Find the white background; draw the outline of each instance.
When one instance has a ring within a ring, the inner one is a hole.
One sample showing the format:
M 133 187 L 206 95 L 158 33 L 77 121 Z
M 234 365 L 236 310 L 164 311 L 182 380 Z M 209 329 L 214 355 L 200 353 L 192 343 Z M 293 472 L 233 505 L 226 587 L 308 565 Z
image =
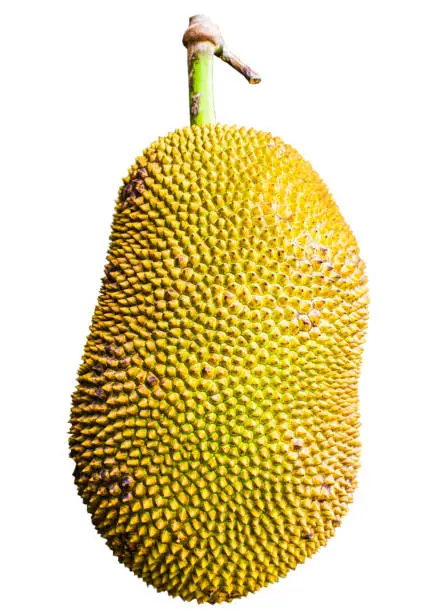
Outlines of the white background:
M 0 18 L 1 72 L 0 306 L 1 310 L 1 423 L 0 550 L 3 563 L 0 602 L 4 611 L 116 612 L 130 610 L 187 611 L 198 607 L 153 591 L 117 562 L 94 530 L 73 485 L 67 442 L 70 396 L 100 284 L 114 204 L 120 182 L 137 154 L 157 137 L 188 123 L 186 53 L 180 41 L 190 14 L 207 13 L 218 23 L 230 47 L 263 75 L 262 85 L 253 87 L 216 59 L 216 106 L 219 121 L 269 130 L 295 146 L 324 177 L 358 239 L 368 267 L 371 296 L 371 319 L 361 382 L 363 461 L 355 502 L 335 538 L 312 559 L 275 585 L 222 608 L 234 612 L 266 609 L 309 612 L 432 610 L 433 365 L 432 234 L 433 185 L 432 4 L 428 1 L 225 1 L 27 1 L 3 1 Z

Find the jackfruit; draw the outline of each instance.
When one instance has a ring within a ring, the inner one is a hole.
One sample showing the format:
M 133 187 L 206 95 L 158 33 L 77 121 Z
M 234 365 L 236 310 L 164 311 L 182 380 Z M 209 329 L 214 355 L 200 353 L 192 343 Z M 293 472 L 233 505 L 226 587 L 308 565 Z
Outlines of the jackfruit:
M 157 141 L 139 156 L 120 190 L 113 221 L 107 265 L 73 399 L 70 445 L 76 484 L 97 529 L 119 560 L 150 585 L 184 599 L 215 603 L 241 597 L 281 578 L 324 545 L 344 517 L 355 488 L 360 452 L 357 386 L 367 320 L 368 300 L 366 276 L 356 240 L 320 177 L 292 147 L 266 132 L 207 124 L 180 129 Z

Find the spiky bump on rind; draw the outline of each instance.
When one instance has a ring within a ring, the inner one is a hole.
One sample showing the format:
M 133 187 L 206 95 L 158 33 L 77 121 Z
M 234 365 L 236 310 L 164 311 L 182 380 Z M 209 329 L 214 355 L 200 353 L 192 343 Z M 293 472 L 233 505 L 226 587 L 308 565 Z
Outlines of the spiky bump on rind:
M 232 127 L 204 125 L 185 128 L 158 140 L 138 158 L 121 188 L 113 222 L 107 267 L 73 398 L 70 446 L 76 465 L 75 480 L 96 527 L 120 560 L 148 583 L 186 600 L 221 602 L 240 597 L 278 579 L 314 553 L 334 532 L 352 499 L 359 460 L 357 384 L 367 317 L 367 290 L 365 273 L 356 241 L 321 179 L 293 148 L 269 134 Z

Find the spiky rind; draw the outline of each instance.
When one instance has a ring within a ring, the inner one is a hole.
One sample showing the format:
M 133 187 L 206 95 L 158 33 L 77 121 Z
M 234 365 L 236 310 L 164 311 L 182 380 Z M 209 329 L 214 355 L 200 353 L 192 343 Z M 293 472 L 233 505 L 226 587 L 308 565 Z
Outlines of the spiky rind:
M 275 581 L 323 546 L 340 523 L 355 490 L 360 447 L 357 385 L 367 318 L 367 284 L 357 243 L 321 179 L 293 148 L 266 133 L 232 127 L 203 125 L 184 128 L 158 140 L 138 158 L 120 190 L 112 228 L 108 261 L 73 399 L 70 446 L 76 465 L 75 480 L 95 525 L 119 559 L 146 582 L 183 599 L 213 602 L 230 601 Z

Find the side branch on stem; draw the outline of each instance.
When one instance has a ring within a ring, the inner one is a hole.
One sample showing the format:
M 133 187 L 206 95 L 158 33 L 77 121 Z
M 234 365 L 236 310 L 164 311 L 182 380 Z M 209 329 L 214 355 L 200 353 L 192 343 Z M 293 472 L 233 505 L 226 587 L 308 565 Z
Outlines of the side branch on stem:
M 191 125 L 201 125 L 205 123 L 216 123 L 214 103 L 213 84 L 213 56 L 215 55 L 231 66 L 245 77 L 251 85 L 261 82 L 260 76 L 244 63 L 226 47 L 218 27 L 207 17 L 203 15 L 197 15 L 190 18 L 189 25 L 183 37 L 183 44 L 187 47 L 188 55 L 189 103 Z

